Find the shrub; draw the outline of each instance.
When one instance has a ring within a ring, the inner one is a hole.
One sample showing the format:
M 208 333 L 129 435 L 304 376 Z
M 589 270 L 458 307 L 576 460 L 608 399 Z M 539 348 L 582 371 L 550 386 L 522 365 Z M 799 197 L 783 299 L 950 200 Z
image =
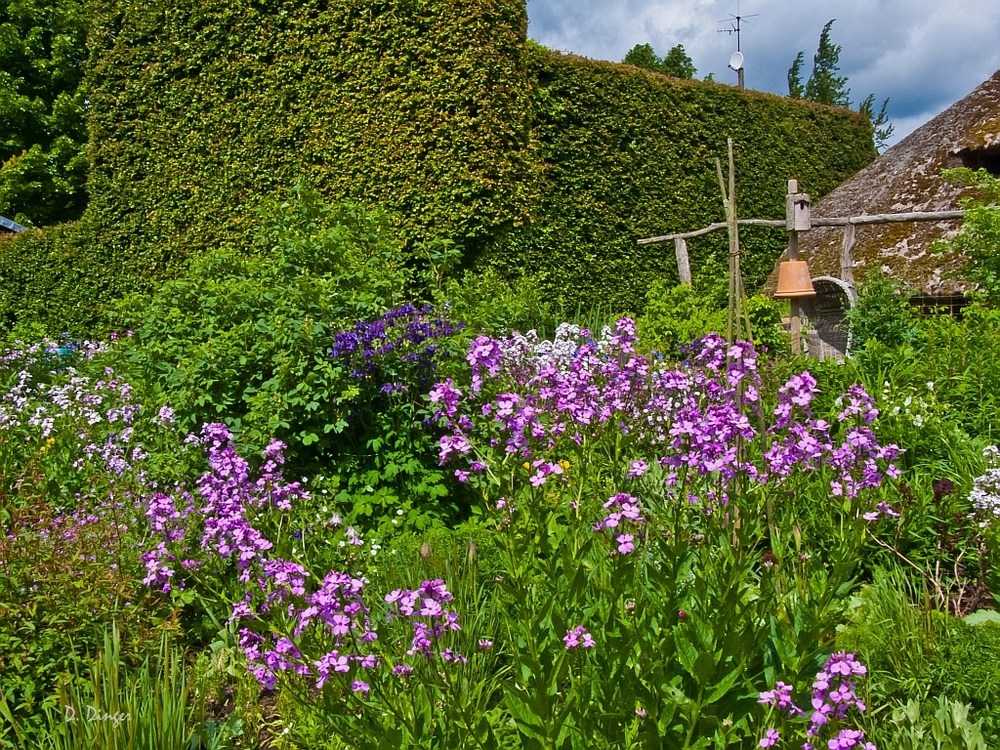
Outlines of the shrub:
M 854 349 L 862 349 L 870 339 L 891 347 L 914 342 L 918 336 L 918 329 L 915 316 L 906 297 L 892 281 L 884 277 L 876 277 L 861 283 L 857 304 L 848 311 L 846 317 Z
M 274 436 L 288 442 L 294 464 L 316 464 L 333 456 L 336 436 L 346 428 L 351 404 L 360 391 L 344 365 L 329 355 L 336 334 L 358 321 L 375 318 L 404 299 L 408 273 L 404 265 L 401 245 L 392 236 L 383 214 L 350 204 L 328 206 L 313 191 L 297 189 L 290 200 L 276 207 L 274 217 L 260 237 L 260 253 L 252 257 L 221 249 L 198 258 L 183 276 L 165 284 L 151 299 L 133 297 L 122 310 L 122 320 L 137 331 L 124 354 L 139 377 L 157 386 L 160 400 L 174 409 L 180 426 L 191 431 L 204 422 L 226 419 L 243 441 L 259 450 Z
M 939 242 L 936 247 L 937 252 L 962 255 L 968 259 L 968 264 L 960 271 L 963 277 L 973 282 L 985 297 L 993 305 L 1000 303 L 1000 262 L 997 251 L 1000 239 L 1000 181 L 984 169 L 974 171 L 963 168 L 943 172 L 945 179 L 974 189 L 975 195 L 961 200 L 965 212 L 962 227 L 958 234 L 949 240 Z
M 727 322 L 726 311 L 715 308 L 705 296 L 697 292 L 689 285 L 670 286 L 670 282 L 665 279 L 657 279 L 647 293 L 645 313 L 638 323 L 644 345 L 668 355 L 675 354 L 678 347 L 710 333 L 725 332 Z
M 902 705 L 911 699 L 924 700 L 936 696 L 972 706 L 972 718 L 982 720 L 984 736 L 992 747 L 1000 738 L 1000 678 L 994 666 L 1000 658 L 1000 626 L 992 622 L 974 625 L 931 608 L 930 592 L 921 585 L 909 586 L 899 574 L 893 577 L 880 576 L 863 593 L 849 624 L 837 637 L 838 646 L 855 650 L 865 658 L 870 670 L 871 700 L 877 703 Z

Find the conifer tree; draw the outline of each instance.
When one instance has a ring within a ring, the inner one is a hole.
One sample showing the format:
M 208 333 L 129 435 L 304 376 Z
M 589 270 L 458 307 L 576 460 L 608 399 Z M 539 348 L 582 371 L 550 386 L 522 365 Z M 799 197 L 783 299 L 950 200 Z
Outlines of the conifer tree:
M 788 71 L 788 88 L 790 96 L 833 106 L 852 107 L 846 76 L 839 76 L 839 58 L 843 47 L 831 41 L 830 32 L 835 19 L 831 19 L 823 27 L 810 76 L 806 84 L 802 84 L 802 68 L 804 64 L 804 51 L 799 52 Z M 874 109 L 874 93 L 870 95 L 858 105 L 858 111 L 871 121 L 875 146 L 880 151 L 884 150 L 894 129 L 887 115 L 888 97 L 884 100 L 878 114 Z
M 789 96 L 792 98 L 802 98 L 804 95 L 804 88 L 801 78 L 801 69 L 804 63 L 804 52 L 800 50 L 788 72 L 788 84 Z
M 830 32 L 835 19 L 831 19 L 822 29 L 811 75 L 805 87 L 805 98 L 811 101 L 829 105 L 846 107 L 850 106 L 850 91 L 847 87 L 847 77 L 837 75 L 839 68 L 839 57 L 842 50 L 841 45 L 835 44 L 830 40 Z

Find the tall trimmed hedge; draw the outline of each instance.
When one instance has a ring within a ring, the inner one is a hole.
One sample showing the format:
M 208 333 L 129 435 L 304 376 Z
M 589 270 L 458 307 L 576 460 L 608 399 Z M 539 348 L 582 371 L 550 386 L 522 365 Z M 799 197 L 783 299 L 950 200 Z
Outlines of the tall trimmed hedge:
M 547 288 L 573 305 L 601 304 L 616 311 L 639 311 L 654 277 L 677 277 L 674 243 L 638 246 L 637 238 L 694 230 L 725 219 L 714 159 L 720 158 L 726 169 L 728 136 L 735 141 L 738 215 L 743 218 L 784 218 L 787 180 L 794 177 L 815 198 L 827 192 L 875 158 L 870 126 L 864 117 L 842 110 L 718 84 L 672 79 L 633 67 L 536 50 L 531 57 L 531 74 L 535 81 L 533 138 L 542 167 L 541 193 L 532 225 L 505 242 L 487 261 L 508 273 L 535 273 Z M 741 229 L 742 265 L 747 289 L 759 287 L 788 240 L 781 230 Z M 725 231 L 689 241 L 695 286 L 707 290 L 725 290 L 728 247 Z
M 530 89 L 524 53 L 527 18 L 523 0 L 169 0 L 92 0 L 91 61 L 89 73 L 91 200 L 85 220 L 96 229 L 96 247 L 85 251 L 89 277 L 76 290 L 92 311 L 106 300 L 177 274 L 191 255 L 210 247 L 248 248 L 260 222 L 259 208 L 300 181 L 318 187 L 326 196 L 383 204 L 400 216 L 400 232 L 412 237 L 456 237 L 470 249 L 528 219 L 533 164 L 528 150 Z M 17 313 L 50 321 L 44 297 L 62 286 L 48 262 L 34 253 L 58 245 L 56 256 L 74 254 L 63 230 L 55 242 L 31 233 L 13 243 L 34 248 L 23 253 L 16 247 L 0 251 L 0 287 L 20 282 L 31 292 L 33 309 Z M 87 328 L 98 320 L 94 312 L 52 324 Z M 29 266 L 8 273 L 10 254 Z
M 0 245 L 0 325 L 37 320 L 50 329 L 84 332 L 100 323 L 101 305 L 130 291 L 154 288 L 157 282 L 176 275 L 192 255 L 211 247 L 248 248 L 261 220 L 258 210 L 298 181 L 317 186 L 328 199 L 346 198 L 384 205 L 398 215 L 398 231 L 410 242 L 445 236 L 458 242 L 469 262 L 494 265 L 509 274 L 538 273 L 545 288 L 576 304 L 599 300 L 622 309 L 639 307 L 650 276 L 672 271 L 672 247 L 636 248 L 634 239 L 649 234 L 694 228 L 722 216 L 712 159 L 724 153 L 727 134 L 738 138 L 742 215 L 781 215 L 785 180 L 794 175 L 815 195 L 826 191 L 875 156 L 864 120 L 849 113 L 712 84 L 678 81 L 630 68 L 528 49 L 524 0 L 141 0 L 91 0 L 89 95 L 91 203 L 79 224 L 27 234 Z M 771 265 L 781 240 L 749 248 L 751 270 Z M 720 238 L 695 253 L 720 255 Z

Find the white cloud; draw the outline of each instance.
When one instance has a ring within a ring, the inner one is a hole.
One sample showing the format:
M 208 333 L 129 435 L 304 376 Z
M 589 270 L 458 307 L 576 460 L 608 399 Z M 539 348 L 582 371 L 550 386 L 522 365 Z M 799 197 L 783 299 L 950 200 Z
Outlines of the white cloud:
M 747 87 L 782 94 L 787 93 L 787 71 L 799 49 L 805 52 L 807 75 L 823 24 L 835 17 L 830 39 L 841 46 L 840 73 L 846 76 L 855 103 L 873 92 L 879 101 L 889 96 L 889 113 L 896 126 L 896 141 L 970 92 L 1000 68 L 1000 3 L 986 3 L 976 0 L 840 0 L 835 4 L 818 0 L 740 0 L 739 11 L 742 21 L 741 48 L 746 58 L 745 75 Z M 712 72 L 717 81 L 735 84 L 736 75 L 725 66 L 736 47 L 736 37 L 725 32 L 738 7 L 735 0 L 528 0 L 530 36 L 548 47 L 599 59 L 620 60 L 633 45 L 648 42 L 662 55 L 676 44 L 683 44 L 702 77 Z

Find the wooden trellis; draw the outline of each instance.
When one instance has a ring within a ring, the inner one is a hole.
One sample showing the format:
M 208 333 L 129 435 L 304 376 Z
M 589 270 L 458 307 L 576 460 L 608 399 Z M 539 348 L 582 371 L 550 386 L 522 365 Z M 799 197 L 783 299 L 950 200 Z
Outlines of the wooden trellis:
M 686 240 L 727 228 L 730 236 L 730 303 L 728 333 L 732 341 L 734 321 L 739 321 L 743 291 L 739 270 L 739 249 L 738 226 L 782 228 L 789 232 L 789 260 L 797 260 L 797 233 L 816 227 L 845 227 L 840 256 L 840 279 L 854 287 L 853 252 L 856 226 L 863 225 L 962 219 L 965 213 L 962 209 L 944 211 L 910 212 L 823 218 L 812 218 L 809 213 L 809 196 L 798 192 L 797 180 L 789 180 L 786 198 L 786 218 L 782 220 L 750 219 L 737 219 L 735 212 L 735 182 L 732 152 L 732 139 L 728 143 L 730 169 L 728 195 L 722 176 L 721 163 L 717 159 L 717 167 L 727 220 L 709 225 L 697 230 L 639 239 L 636 244 L 643 245 L 674 241 L 680 283 L 690 285 L 692 281 L 690 264 Z M 791 333 L 793 352 L 799 352 L 799 314 L 797 301 L 792 299 Z M 740 323 L 736 322 L 735 326 L 738 333 Z

